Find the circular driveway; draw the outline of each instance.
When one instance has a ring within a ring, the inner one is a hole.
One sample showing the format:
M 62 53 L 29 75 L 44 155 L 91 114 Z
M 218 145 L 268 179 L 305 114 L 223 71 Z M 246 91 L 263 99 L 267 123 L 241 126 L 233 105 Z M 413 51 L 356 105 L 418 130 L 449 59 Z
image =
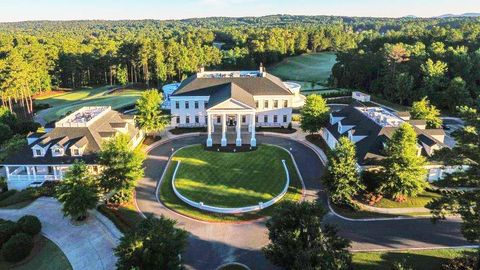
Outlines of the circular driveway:
M 145 164 L 145 178 L 139 181 L 136 191 L 136 198 L 139 209 L 145 214 L 163 215 L 178 221 L 178 225 L 191 233 L 187 249 L 184 255 L 186 269 L 214 269 L 218 266 L 227 262 L 237 261 L 258 269 L 271 269 L 275 268 L 265 259 L 260 249 L 269 242 L 264 220 L 244 223 L 210 223 L 194 220 L 180 215 L 168 209 L 156 200 L 156 186 L 165 168 L 172 151 L 187 145 L 202 143 L 206 140 L 206 136 L 193 136 L 174 139 L 164 143 L 154 148 L 149 152 Z M 431 223 L 429 219 L 418 219 L 362 222 L 358 221 L 347 221 L 329 213 L 324 220 L 338 226 L 342 235 L 352 240 L 352 250 L 396 249 L 438 247 L 468 245 L 460 233 L 460 219 L 441 222 L 435 225 Z M 278 145 L 291 150 L 300 171 L 305 184 L 307 200 L 317 200 L 327 208 L 327 196 L 322 190 L 322 186 L 320 180 L 324 167 L 314 151 L 302 143 L 285 138 L 279 137 L 257 135 L 257 143 L 266 143 Z

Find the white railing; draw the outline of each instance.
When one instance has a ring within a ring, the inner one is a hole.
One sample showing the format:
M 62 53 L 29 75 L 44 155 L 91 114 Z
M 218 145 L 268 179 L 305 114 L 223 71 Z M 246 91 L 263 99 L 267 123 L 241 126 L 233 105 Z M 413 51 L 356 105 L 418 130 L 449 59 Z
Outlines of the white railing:
M 174 171 L 172 178 L 172 187 L 175 194 L 178 198 L 187 204 L 193 207 L 206 211 L 225 214 L 230 214 L 243 213 L 261 210 L 270 206 L 282 199 L 287 192 L 290 184 L 290 178 L 288 169 L 286 165 L 286 161 L 282 160 L 286 175 L 286 182 L 282 192 L 272 199 L 266 202 L 259 202 L 259 204 L 250 206 L 233 208 L 227 208 L 211 206 L 207 205 L 202 202 L 196 202 L 189 199 L 182 195 L 177 189 L 175 183 L 176 175 L 178 171 L 181 161 L 178 161 L 177 165 Z
M 10 174 L 8 177 L 8 181 L 48 181 L 61 180 L 60 176 L 57 175 L 56 177 L 53 175 L 28 175 L 16 175 Z

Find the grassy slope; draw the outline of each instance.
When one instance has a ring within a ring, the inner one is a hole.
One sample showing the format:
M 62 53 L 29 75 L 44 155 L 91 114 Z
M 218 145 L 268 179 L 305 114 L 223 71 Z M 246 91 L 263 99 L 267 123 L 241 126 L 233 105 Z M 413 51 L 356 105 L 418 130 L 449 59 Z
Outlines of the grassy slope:
M 211 151 L 205 151 L 202 146 L 196 146 L 185 148 L 176 153 L 174 160 L 182 162 L 177 173 L 176 186 L 180 193 L 194 201 L 201 201 L 208 205 L 222 207 L 238 207 L 256 205 L 260 202 L 265 202 L 273 198 L 281 192 L 286 182 L 285 172 L 281 161 L 290 159 L 289 154 L 283 150 L 276 147 L 262 145 L 256 151 L 239 153 L 219 153 Z
M 335 53 L 323 52 L 325 53 L 307 54 L 287 58 L 270 69 L 269 72 L 285 80 L 305 81 L 314 82 L 323 82 L 327 80 L 331 74 L 331 70 L 336 61 L 336 57 Z
M 47 122 L 56 120 L 67 113 L 78 109 L 84 106 L 111 106 L 115 109 L 134 104 L 141 94 L 141 90 L 131 90 L 131 89 L 115 92 L 111 94 L 106 94 L 109 88 L 105 87 L 99 87 L 101 88 L 77 90 L 48 97 L 43 97 L 35 100 L 39 103 L 46 103 L 53 107 L 39 112 Z
M 437 193 L 429 192 L 425 192 L 420 194 L 416 197 L 409 197 L 406 202 L 398 202 L 391 200 L 387 198 L 382 198 L 382 200 L 374 205 L 375 207 L 388 208 L 399 208 L 420 207 L 424 207 L 427 203 L 436 198 L 442 197 L 441 196 L 441 195 Z
M 37 254 L 30 258 L 25 262 L 19 265 L 14 267 L 9 263 L 4 261 L 0 257 L 0 269 L 28 270 L 67 270 L 72 268 L 68 260 L 61 250 L 51 241 L 44 237 L 40 236 L 36 244 L 42 245 Z
M 441 269 L 441 265 L 448 260 L 460 256 L 464 251 L 471 252 L 474 250 L 452 249 L 438 249 L 436 250 L 421 250 L 382 252 L 368 252 L 354 253 L 353 256 L 354 269 L 369 270 L 388 270 L 392 269 L 392 264 L 397 261 L 402 262 L 404 259 L 408 265 L 414 269 L 431 270 L 436 270 Z
M 176 163 L 174 160 L 166 170 L 165 176 L 162 182 L 158 195 L 160 199 L 167 207 L 187 216 L 202 220 L 215 222 L 234 221 L 241 221 L 250 220 L 271 215 L 275 208 L 275 205 L 255 213 L 248 213 L 240 215 L 228 215 L 216 214 L 199 210 L 184 203 L 179 199 L 176 196 L 173 192 L 171 185 L 171 181 Z M 296 172 L 293 162 L 290 157 L 287 161 L 287 165 L 291 178 L 291 184 L 287 193 L 282 200 L 297 201 L 301 199 L 302 191 L 302 187 L 300 179 Z

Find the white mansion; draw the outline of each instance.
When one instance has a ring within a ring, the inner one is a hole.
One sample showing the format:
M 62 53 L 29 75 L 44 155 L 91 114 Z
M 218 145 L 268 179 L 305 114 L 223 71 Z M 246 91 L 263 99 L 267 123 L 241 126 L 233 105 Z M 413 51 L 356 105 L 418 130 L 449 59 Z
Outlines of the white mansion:
M 27 138 L 27 145 L 14 154 L 9 156 L 2 164 L 6 170 L 8 189 L 23 189 L 32 185 L 40 185 L 44 182 L 62 180 L 65 172 L 76 160 L 81 160 L 86 163 L 90 171 L 94 173 L 98 172 L 100 168 L 97 162 L 97 155 L 103 142 L 118 134 L 127 134 L 130 138 L 130 144 L 132 148 L 137 147 L 143 139 L 144 135 L 135 125 L 133 116 L 119 113 L 106 106 L 98 106 L 94 107 L 83 107 L 55 123 L 55 127 L 51 129 L 46 128 L 46 132 L 30 134 Z
M 268 73 L 262 67 L 257 71 L 218 71 L 206 72 L 202 70 L 182 82 L 169 98 L 170 102 L 172 118 L 172 127 L 207 127 L 208 137 L 206 144 L 209 148 L 214 144 L 225 146 L 230 143 L 239 146 L 246 143 L 256 147 L 255 127 L 287 127 L 291 121 L 292 109 L 303 106 L 305 98 L 300 92 L 300 85 L 289 82 L 283 82 L 278 78 Z M 234 130 L 235 137 L 229 141 L 227 134 L 229 130 Z M 242 134 L 249 134 L 249 139 L 242 138 Z M 217 141 L 214 134 L 221 135 Z

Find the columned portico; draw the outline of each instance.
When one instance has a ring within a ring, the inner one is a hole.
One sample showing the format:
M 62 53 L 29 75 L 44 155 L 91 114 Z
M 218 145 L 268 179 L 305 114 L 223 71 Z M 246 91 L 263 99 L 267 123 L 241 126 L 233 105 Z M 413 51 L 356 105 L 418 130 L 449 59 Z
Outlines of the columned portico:
M 208 135 L 206 143 L 206 147 L 211 147 L 215 144 L 220 144 L 223 148 L 229 144 L 233 144 L 237 146 L 243 146 L 241 145 L 250 143 L 251 146 L 256 146 L 255 131 L 255 112 L 252 110 L 207 110 L 207 131 Z M 214 126 L 219 116 L 221 122 L 216 124 L 221 125 L 221 134 L 220 141 L 218 141 L 218 132 L 216 135 L 216 143 L 213 135 L 215 131 Z M 232 127 L 234 131 L 234 138 L 232 138 Z M 245 138 L 245 136 L 249 136 L 249 138 Z

